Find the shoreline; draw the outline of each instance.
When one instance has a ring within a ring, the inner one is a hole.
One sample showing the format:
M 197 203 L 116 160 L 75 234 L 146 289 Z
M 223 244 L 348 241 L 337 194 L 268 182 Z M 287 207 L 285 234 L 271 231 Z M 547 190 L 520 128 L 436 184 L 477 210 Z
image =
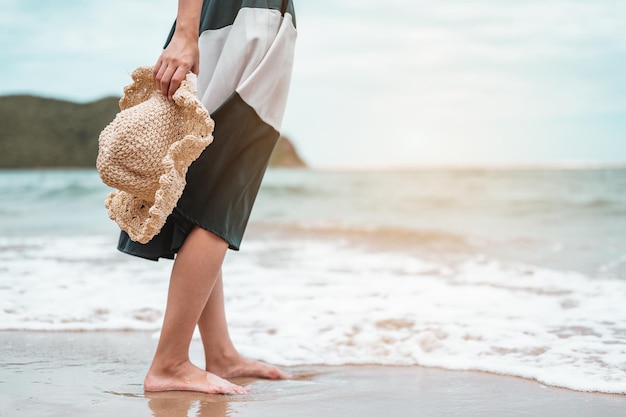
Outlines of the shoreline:
M 184 392 L 144 393 L 142 382 L 157 342 L 150 332 L 46 332 L 12 331 L 0 333 L 0 416 L 64 416 L 68 415 L 99 416 L 124 415 L 161 417 L 172 416 L 226 417 L 232 415 L 243 416 L 378 416 L 382 415 L 473 416 L 544 416 L 565 415 L 569 417 L 597 415 L 605 417 L 622 416 L 626 409 L 626 395 L 581 392 L 547 386 L 532 380 L 474 371 L 452 371 L 438 368 L 366 365 L 338 366 L 301 366 L 285 368 L 295 376 L 289 381 L 270 381 L 238 378 L 235 382 L 249 386 L 252 393 L 241 396 L 223 396 Z M 194 339 L 190 353 L 192 361 L 202 365 L 201 343 Z

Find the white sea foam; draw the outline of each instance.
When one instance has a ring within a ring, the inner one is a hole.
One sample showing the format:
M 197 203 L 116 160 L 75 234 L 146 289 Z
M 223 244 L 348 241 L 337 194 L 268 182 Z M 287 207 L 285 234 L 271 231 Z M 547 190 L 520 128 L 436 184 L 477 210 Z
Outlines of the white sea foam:
M 285 236 L 281 238 L 248 238 L 241 253 L 230 253 L 225 264 L 225 288 L 232 336 L 243 353 L 283 365 L 310 364 L 365 364 L 422 365 L 464 370 L 480 370 L 531 378 L 547 384 L 581 390 L 626 393 L 626 307 L 626 281 L 597 278 L 476 256 L 435 261 L 422 259 L 403 252 L 366 251 L 345 240 Z M 158 330 L 163 315 L 171 261 L 149 262 L 114 252 L 114 237 L 84 236 L 58 237 L 0 237 L 0 329 L 59 330 Z
M 583 390 L 626 393 L 626 241 L 626 171 L 552 172 L 439 171 L 372 173 L 344 173 L 275 170 L 267 173 L 241 253 L 229 253 L 224 270 L 229 320 L 236 345 L 246 354 L 283 365 L 363 363 L 436 366 L 453 369 L 473 369 L 533 378 L 548 384 Z M 101 203 L 107 191 L 94 171 L 13 171 L 0 173 L 0 322 L 0 330 L 127 330 L 159 332 L 166 296 L 171 261 L 150 262 L 115 252 L 117 226 L 108 220 Z
M 153 330 L 158 328 L 167 290 L 167 264 L 143 262 L 115 252 L 113 238 L 76 236 L 72 237 L 44 237 L 10 238 L 0 239 L 0 297 L 2 301 L 0 309 L 0 329 L 47 330 Z

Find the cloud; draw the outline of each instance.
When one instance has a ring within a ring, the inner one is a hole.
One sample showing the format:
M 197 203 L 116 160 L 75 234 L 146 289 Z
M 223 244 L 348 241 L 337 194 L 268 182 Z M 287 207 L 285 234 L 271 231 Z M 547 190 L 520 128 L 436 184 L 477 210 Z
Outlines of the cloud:
M 0 59 L 2 75 L 0 79 L 0 92 L 24 92 L 54 96 L 71 99 L 88 100 L 111 94 L 120 94 L 122 86 L 129 82 L 128 74 L 138 65 L 149 65 L 156 60 L 175 16 L 175 2 L 163 1 L 130 0 L 42 2 L 31 0 L 10 1 L 1 15 L 0 45 L 4 48 Z
M 489 159 L 494 152 L 510 160 L 542 158 L 540 146 L 525 146 L 532 142 L 563 143 L 557 132 L 590 145 L 594 139 L 572 134 L 568 126 L 558 126 L 576 117 L 589 127 L 579 131 L 592 132 L 603 114 L 626 113 L 624 65 L 626 6 L 607 1 L 592 2 L 572 1 L 448 1 L 444 2 L 391 0 L 387 3 L 354 1 L 307 3 L 298 21 L 301 28 L 298 63 L 286 128 L 297 130 L 313 113 L 320 122 L 301 133 L 301 144 L 313 160 L 339 164 L 361 161 L 373 163 L 392 160 L 406 164 L 450 160 L 453 148 L 461 151 L 458 158 Z M 619 134 L 622 127 L 614 123 L 612 129 L 602 129 L 605 137 Z M 618 158 L 626 159 L 626 150 L 617 148 Z M 561 147 L 562 159 L 568 159 L 568 147 Z M 608 159 L 616 153 L 607 147 L 603 152 Z
M 588 1 L 578 0 L 449 0 L 436 2 L 424 0 L 389 0 L 383 3 L 370 0 L 320 0 L 296 2 L 299 35 L 295 68 L 285 126 L 310 162 L 321 165 L 416 163 L 458 160 L 567 158 L 573 157 L 563 138 L 574 138 L 593 151 L 594 158 L 626 158 L 626 148 L 615 146 L 615 138 L 624 134 L 619 115 L 626 119 L 626 8 L 626 3 L 609 0 Z M 175 0 L 131 0 L 42 2 L 33 0 L 0 0 L 3 12 L 0 16 L 0 93 L 21 91 L 84 100 L 120 93 L 134 67 L 153 63 L 158 55 L 175 14 Z M 593 148 L 599 140 L 602 149 Z

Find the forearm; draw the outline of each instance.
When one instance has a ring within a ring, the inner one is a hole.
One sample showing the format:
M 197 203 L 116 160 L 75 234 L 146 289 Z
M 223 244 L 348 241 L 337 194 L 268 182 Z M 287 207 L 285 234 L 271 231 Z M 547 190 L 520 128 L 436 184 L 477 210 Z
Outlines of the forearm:
M 199 23 L 203 0 L 178 0 L 178 10 L 177 15 L 175 35 L 184 37 L 190 39 L 197 39 L 199 34 Z
M 160 87 L 161 91 L 169 100 L 173 100 L 173 95 L 188 72 L 199 73 L 199 53 L 198 46 L 199 24 L 203 0 L 179 0 L 176 27 L 173 37 L 157 61 L 154 67 L 154 80 Z

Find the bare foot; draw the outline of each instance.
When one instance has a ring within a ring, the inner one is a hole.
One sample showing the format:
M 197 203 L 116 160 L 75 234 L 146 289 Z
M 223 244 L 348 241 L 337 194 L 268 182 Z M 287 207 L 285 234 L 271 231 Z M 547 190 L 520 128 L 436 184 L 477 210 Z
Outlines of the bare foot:
M 207 361 L 206 367 L 207 371 L 224 378 L 248 377 L 269 379 L 274 380 L 289 379 L 290 376 L 276 367 L 265 363 L 249 359 L 236 354 L 236 356 L 228 359 L 224 359 L 220 361 Z
M 231 383 L 210 372 L 206 372 L 187 361 L 176 367 L 167 369 L 157 370 L 151 367 L 144 381 L 144 387 L 145 391 L 190 391 L 207 393 L 212 394 L 244 394 L 250 392 L 247 388 Z

